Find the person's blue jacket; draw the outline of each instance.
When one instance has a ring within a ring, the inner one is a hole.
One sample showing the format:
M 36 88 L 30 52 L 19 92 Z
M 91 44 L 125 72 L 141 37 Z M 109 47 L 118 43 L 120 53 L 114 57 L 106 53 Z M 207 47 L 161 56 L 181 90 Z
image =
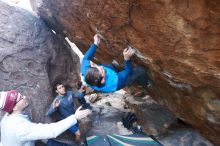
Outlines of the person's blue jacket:
M 106 78 L 104 86 L 99 87 L 95 86 L 89 86 L 95 90 L 102 92 L 113 92 L 121 89 L 125 87 L 126 83 L 126 80 L 128 76 L 132 73 L 132 65 L 130 60 L 126 61 L 125 62 L 125 69 L 120 72 L 118 72 L 108 65 L 101 65 L 105 70 L 106 74 Z M 84 78 L 85 78 L 87 70 L 91 67 L 90 61 L 94 55 L 95 51 L 96 53 L 97 45 L 94 44 L 93 43 L 85 54 L 81 64 L 81 73 L 83 77 Z
M 74 114 L 74 105 L 73 98 L 80 98 L 78 99 L 84 98 L 85 93 L 83 92 L 77 92 L 75 93 L 71 91 L 67 91 L 65 95 L 63 96 L 59 96 L 59 95 L 54 98 L 57 98 L 60 102 L 60 103 L 58 107 L 59 108 L 54 108 L 52 104 L 51 105 L 49 109 L 46 114 L 48 116 L 52 115 L 57 109 L 60 114 L 62 120 L 63 119 L 73 114 Z

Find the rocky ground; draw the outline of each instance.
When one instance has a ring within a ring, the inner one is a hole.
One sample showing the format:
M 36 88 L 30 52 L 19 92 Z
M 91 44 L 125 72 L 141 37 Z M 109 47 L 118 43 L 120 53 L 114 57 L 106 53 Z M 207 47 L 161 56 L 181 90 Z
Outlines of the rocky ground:
M 132 132 L 126 129 L 123 125 L 121 121 L 123 115 L 126 112 L 132 111 L 126 103 L 130 100 L 134 102 L 141 102 L 139 101 L 134 101 L 132 96 L 128 95 L 125 91 L 121 90 L 120 91 L 113 93 L 98 94 L 94 93 L 86 96 L 86 100 L 92 105 L 93 109 L 92 115 L 80 122 L 80 126 L 81 130 L 86 136 L 97 135 L 105 135 L 113 133 L 125 135 L 131 134 Z M 169 126 L 165 133 L 154 135 L 160 143 L 166 146 L 213 146 L 209 141 L 204 138 L 197 132 L 190 127 L 179 120 L 178 119 L 175 123 Z M 68 132 L 57 139 L 68 143 L 74 146 L 74 142 L 68 139 L 75 139 L 70 136 Z M 146 124 L 144 129 L 157 129 L 156 123 L 160 123 L 160 118 L 153 118 L 154 122 L 150 118 L 148 122 L 152 127 L 146 127 Z M 148 105 L 154 105 L 155 107 L 156 102 L 152 100 L 148 95 L 143 98 L 148 101 Z M 154 111 L 152 110 L 149 114 L 154 115 Z M 154 119 L 159 119 L 157 120 Z

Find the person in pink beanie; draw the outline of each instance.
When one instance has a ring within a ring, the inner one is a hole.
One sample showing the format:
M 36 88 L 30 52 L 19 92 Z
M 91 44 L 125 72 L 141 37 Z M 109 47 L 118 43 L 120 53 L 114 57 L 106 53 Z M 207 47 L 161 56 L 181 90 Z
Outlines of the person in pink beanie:
M 1 92 L 0 95 L 0 109 L 6 112 L 11 113 L 16 103 L 16 101 L 18 97 L 18 92 L 15 90 L 10 90 L 12 91 L 5 92 Z
M 91 113 L 91 111 L 87 109 L 83 110 L 79 110 L 82 108 L 81 107 L 77 109 L 75 113 L 68 117 L 58 122 L 49 124 L 35 123 L 31 122 L 29 116 L 25 114 L 24 113 L 25 108 L 29 105 L 27 98 L 16 90 L 13 90 L 9 91 L 4 91 L 0 92 L 0 108 L 1 110 L 7 112 L 4 116 L 1 121 L 1 142 L 3 146 L 34 146 L 35 144 L 35 140 L 46 139 L 55 138 L 68 129 L 73 125 L 76 124 L 77 120 L 79 120 L 85 117 Z

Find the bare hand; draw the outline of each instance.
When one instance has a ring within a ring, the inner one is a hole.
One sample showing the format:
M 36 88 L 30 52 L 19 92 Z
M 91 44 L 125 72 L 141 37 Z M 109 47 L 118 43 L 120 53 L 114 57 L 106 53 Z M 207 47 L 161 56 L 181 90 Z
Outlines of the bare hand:
M 127 60 L 125 61 L 130 60 L 131 57 L 135 54 L 135 50 L 131 48 L 125 48 L 123 52 L 124 58 L 124 60 Z
M 79 129 L 75 132 L 75 136 L 76 135 L 80 137 L 81 133 Z
M 75 115 L 76 119 L 78 120 L 82 119 L 86 117 L 90 114 L 91 114 L 91 111 L 89 109 L 81 110 L 79 110 L 83 107 L 81 106 L 76 110 Z
M 94 44 L 98 46 L 99 45 L 101 40 L 99 36 L 99 34 L 96 34 L 94 37 Z
M 59 106 L 60 102 L 58 98 L 56 98 L 53 102 L 53 107 L 56 108 Z

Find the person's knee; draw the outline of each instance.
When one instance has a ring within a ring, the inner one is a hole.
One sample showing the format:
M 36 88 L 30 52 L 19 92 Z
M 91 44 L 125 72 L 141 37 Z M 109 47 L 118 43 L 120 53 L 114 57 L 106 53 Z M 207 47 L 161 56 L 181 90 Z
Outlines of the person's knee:
M 71 146 L 64 143 L 51 139 L 49 139 L 47 143 L 47 146 Z
M 56 146 L 58 142 L 52 139 L 49 139 L 47 142 L 47 146 Z

